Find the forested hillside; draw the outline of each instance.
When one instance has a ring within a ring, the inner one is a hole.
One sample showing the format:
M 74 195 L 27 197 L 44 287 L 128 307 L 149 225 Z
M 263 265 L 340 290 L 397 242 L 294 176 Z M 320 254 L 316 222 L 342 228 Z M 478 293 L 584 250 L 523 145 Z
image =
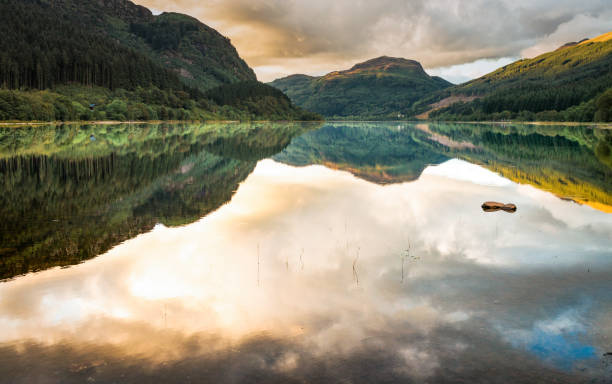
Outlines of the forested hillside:
M 418 62 L 401 58 L 381 57 L 354 65 L 350 70 L 333 72 L 321 77 L 312 77 L 304 75 L 294 75 L 273 81 L 269 84 L 283 91 L 299 106 L 331 118 L 350 119 L 397 119 L 402 117 L 410 108 L 414 102 L 431 93 L 452 86 L 450 83 L 438 77 L 430 77 Z
M 427 117 L 442 120 L 502 120 L 507 119 L 530 120 L 585 121 L 612 121 L 612 46 L 611 33 L 597 38 L 563 46 L 559 49 L 531 59 L 524 59 L 503 67 L 489 74 L 461 85 L 453 87 L 426 98 L 415 105 L 413 112 L 417 114 L 432 109 L 432 104 L 451 96 L 468 102 L 458 102 L 444 108 L 431 111 Z
M 182 81 L 191 86 L 204 90 L 226 83 L 256 80 L 255 74 L 239 56 L 229 39 L 192 17 L 176 13 L 165 13 L 155 16 L 146 8 L 125 0 L 22 0 L 21 3 L 39 4 L 47 13 L 52 12 L 60 15 L 64 20 L 85 25 L 87 30 L 145 54 L 164 67 L 170 69 L 177 74 Z
M 127 120 L 284 119 L 288 120 L 317 118 L 294 107 L 284 95 L 271 92 L 272 88 L 257 82 L 252 71 L 239 57 L 227 39 L 195 19 L 176 14 L 152 15 L 150 11 L 125 0 L 86 1 L 82 0 L 0 0 L 0 120 Z M 207 91 L 235 83 L 223 102 L 214 102 Z M 241 83 L 248 89 L 249 96 L 242 100 Z M 259 93 L 266 97 L 258 105 Z
M 88 87 L 74 84 L 57 87 L 51 90 L 34 91 L 10 90 L 0 90 L 0 121 L 43 121 L 112 120 L 116 121 L 181 120 L 239 120 L 243 121 L 260 120 L 320 120 L 320 116 L 293 106 L 286 96 L 280 97 L 270 96 L 270 91 L 278 91 L 260 82 L 247 82 L 223 86 L 209 90 L 206 95 L 193 98 L 186 92 L 160 89 L 154 86 L 129 90 L 121 88 L 113 90 L 100 87 Z M 218 90 L 226 96 L 222 100 L 228 104 L 218 104 L 210 99 Z M 236 88 L 242 91 L 232 93 Z M 224 87 L 232 87 L 228 92 Z M 246 95 L 242 89 L 249 90 Z M 91 103 L 96 106 L 90 108 Z
M 0 84 L 2 88 L 15 89 L 45 89 L 68 83 L 76 83 L 84 85 L 95 85 L 112 89 L 120 88 L 133 89 L 138 86 L 146 86 L 155 85 L 161 89 L 188 90 L 180 81 L 178 76 L 158 65 L 146 55 L 122 46 L 106 36 L 89 31 L 86 25 L 73 21 L 67 22 L 65 13 L 57 11 L 53 8 L 33 4 L 27 1 L 6 1 L 0 2 L 0 69 Z
M 151 56 L 155 58 L 166 67 L 171 69 L 178 74 L 183 82 L 200 90 L 204 90 L 225 84 L 246 81 L 256 81 L 256 77 L 252 69 L 241 59 L 229 40 L 213 29 L 188 16 L 175 13 L 165 13 L 143 22 L 129 24 L 129 32 L 139 38 L 135 38 L 124 29 L 116 33 L 127 42 L 134 42 L 135 47 L 151 53 Z M 142 41 L 147 44 L 142 45 Z

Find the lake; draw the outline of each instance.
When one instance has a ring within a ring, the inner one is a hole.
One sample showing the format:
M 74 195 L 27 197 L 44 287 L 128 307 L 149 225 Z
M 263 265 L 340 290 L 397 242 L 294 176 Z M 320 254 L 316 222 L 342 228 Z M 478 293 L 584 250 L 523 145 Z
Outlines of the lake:
M 612 383 L 612 131 L 591 126 L 496 124 L 398 123 L 250 124 L 210 124 L 84 125 L 0 127 L 0 381 L 9 383 L 158 382 L 295 383 L 299 382 L 532 383 Z M 487 201 L 516 204 L 517 212 L 485 212 L 480 206 Z

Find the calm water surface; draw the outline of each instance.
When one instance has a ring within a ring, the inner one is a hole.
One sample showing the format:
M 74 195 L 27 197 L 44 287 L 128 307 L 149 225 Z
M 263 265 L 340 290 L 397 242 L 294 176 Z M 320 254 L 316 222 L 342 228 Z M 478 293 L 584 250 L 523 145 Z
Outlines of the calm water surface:
M 323 125 L 267 124 L 64 126 L 0 128 L 0 383 L 152 382 L 329 382 L 612 383 L 612 131 L 590 127 L 444 124 L 327 124 Z M 517 204 L 517 212 L 484 212 L 479 205 L 488 200 Z

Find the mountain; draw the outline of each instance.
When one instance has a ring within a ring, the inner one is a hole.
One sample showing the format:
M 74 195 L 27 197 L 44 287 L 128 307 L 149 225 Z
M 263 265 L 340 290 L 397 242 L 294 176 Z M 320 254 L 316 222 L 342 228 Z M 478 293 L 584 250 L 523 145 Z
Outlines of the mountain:
M 224 37 L 215 30 L 203 24 L 196 19 L 188 16 L 176 13 L 164 13 L 141 22 L 128 24 L 130 35 L 126 29 L 120 30 L 121 35 L 125 36 L 125 42 L 134 42 L 136 48 L 151 53 L 156 60 L 177 73 L 186 84 L 205 90 L 216 86 L 243 81 L 256 81 L 255 73 L 240 57 L 228 38 Z M 133 38 L 134 34 L 140 38 Z
M 79 44 L 77 39 L 90 36 L 94 38 L 117 41 L 123 47 L 130 48 L 145 55 L 157 63 L 175 73 L 185 84 L 204 90 L 225 84 L 242 81 L 256 81 L 256 76 L 250 67 L 241 59 L 229 40 L 210 27 L 189 16 L 176 13 L 165 13 L 155 16 L 146 8 L 125 0 L 26 0 L 16 1 L 6 0 L 1 3 L 6 13 L 7 23 L 14 24 L 30 14 L 40 16 L 45 19 L 52 17 L 61 24 L 66 21 L 70 23 L 73 31 L 78 33 L 64 37 L 69 45 Z M 40 36 L 38 28 L 40 20 L 33 20 L 35 30 L 28 32 L 29 37 Z M 36 39 L 31 39 L 26 43 L 41 46 Z M 52 30 L 62 26 L 51 26 Z M 26 45 L 24 53 L 30 51 Z
M 415 104 L 413 111 L 415 115 L 443 120 L 504 120 L 508 119 L 529 120 L 586 121 L 612 121 L 612 31 L 596 38 L 576 43 L 567 44 L 554 51 L 546 53 L 531 59 L 522 59 L 472 81 L 446 89 Z M 453 103 L 447 102 L 452 99 Z
M 254 73 L 239 56 L 229 40 L 211 28 L 186 15 L 167 13 L 155 16 L 150 11 L 127 0 L 0 0 L 0 32 L 3 37 L 0 41 L 0 120 L 68 120 L 113 119 L 117 120 L 184 119 L 251 119 L 255 118 L 280 119 L 309 118 L 307 114 L 292 106 L 288 98 L 257 81 Z M 208 95 L 217 91 L 228 93 L 223 87 L 231 85 L 232 91 L 241 87 L 234 84 L 243 84 L 250 92 L 236 93 L 235 98 L 248 94 L 243 104 L 257 102 L 259 96 L 266 99 L 263 108 L 247 109 L 236 107 L 240 103 L 233 99 L 233 106 L 214 103 Z
M 388 118 L 397 118 L 399 114 L 405 113 L 415 101 L 431 93 L 451 86 L 452 84 L 438 77 L 430 77 L 417 61 L 383 56 L 357 64 L 348 70 L 332 72 L 322 77 L 314 77 L 303 75 L 294 75 L 275 80 L 269 84 L 279 89 L 288 95 L 296 105 L 328 117 L 341 118 L 379 119 Z
M 221 85 L 242 81 L 255 81 L 256 77 L 254 72 L 239 56 L 229 39 L 192 17 L 177 13 L 163 13 L 155 17 L 145 8 L 146 14 L 140 18 L 126 17 L 122 14 L 115 17 L 108 17 L 98 21 L 94 20 L 101 30 L 105 32 L 110 36 L 118 39 L 124 44 L 150 55 L 159 63 L 175 72 L 187 84 L 205 90 Z M 104 4 L 123 2 L 130 3 L 125 0 L 115 0 Z M 93 2 L 80 0 L 81 3 L 92 4 Z

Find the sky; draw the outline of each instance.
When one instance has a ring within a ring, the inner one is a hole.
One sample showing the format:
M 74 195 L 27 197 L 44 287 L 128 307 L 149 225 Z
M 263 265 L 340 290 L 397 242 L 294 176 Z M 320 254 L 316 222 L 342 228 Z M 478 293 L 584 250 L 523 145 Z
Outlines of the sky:
M 519 58 L 533 57 L 556 48 L 564 43 L 594 37 L 612 30 L 612 8 L 608 0 L 332 0 L 135 0 L 157 13 L 172 11 L 191 15 L 229 37 L 241 56 L 255 71 L 259 80 L 266 82 L 295 73 L 322 75 L 335 70 L 347 69 L 356 63 L 383 55 L 413 59 L 421 62 L 429 74 L 441 76 L 454 83 L 459 83 L 482 75 Z

